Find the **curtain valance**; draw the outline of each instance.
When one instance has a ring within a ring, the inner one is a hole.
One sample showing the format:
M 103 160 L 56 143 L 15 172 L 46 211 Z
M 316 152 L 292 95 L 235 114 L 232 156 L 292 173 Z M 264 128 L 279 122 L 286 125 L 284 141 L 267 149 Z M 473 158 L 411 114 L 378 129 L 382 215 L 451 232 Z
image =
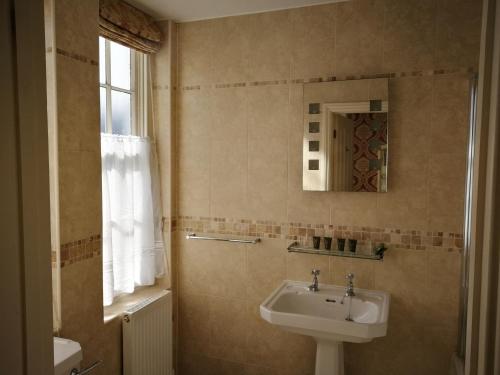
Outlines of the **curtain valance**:
M 135 49 L 145 53 L 156 53 L 160 48 L 162 37 L 160 30 L 151 17 L 140 10 L 121 0 L 100 0 L 99 32 L 101 36 Z

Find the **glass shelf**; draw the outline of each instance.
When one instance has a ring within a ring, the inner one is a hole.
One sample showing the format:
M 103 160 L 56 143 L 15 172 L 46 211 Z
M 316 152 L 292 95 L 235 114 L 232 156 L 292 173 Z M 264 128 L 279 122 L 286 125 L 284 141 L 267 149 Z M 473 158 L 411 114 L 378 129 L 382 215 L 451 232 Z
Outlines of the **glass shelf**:
M 375 260 L 383 260 L 384 252 L 380 255 L 373 254 L 373 255 L 347 251 L 329 250 L 325 250 L 302 246 L 298 242 L 294 242 L 287 248 L 289 252 L 303 253 L 319 255 L 336 256 L 343 257 L 364 259 Z

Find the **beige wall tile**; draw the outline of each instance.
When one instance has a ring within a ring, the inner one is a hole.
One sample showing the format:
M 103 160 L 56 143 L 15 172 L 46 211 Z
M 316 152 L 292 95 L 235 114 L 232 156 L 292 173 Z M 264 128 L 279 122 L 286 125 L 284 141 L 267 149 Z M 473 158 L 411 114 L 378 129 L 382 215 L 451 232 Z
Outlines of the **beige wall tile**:
M 387 291 L 391 294 L 391 304 L 387 337 L 378 340 L 370 346 L 377 351 L 382 373 L 396 373 L 402 369 L 406 372 L 413 374 L 426 373 L 438 373 L 432 371 L 434 364 L 426 364 L 425 360 L 428 350 L 423 334 L 425 325 L 424 318 L 428 300 L 428 294 L 425 287 L 427 278 L 427 254 L 423 251 L 391 250 L 391 257 L 385 257 L 383 262 L 376 262 L 374 266 L 375 270 L 375 289 Z M 354 359 L 354 352 L 352 356 L 350 362 Z
M 251 365 L 246 365 L 244 369 L 243 375 L 294 375 L 303 374 L 300 369 L 288 369 L 280 367 L 278 368 L 273 368 L 261 366 Z
M 463 255 L 459 252 L 450 252 L 445 250 L 427 251 L 427 261 L 428 275 L 426 283 L 429 292 L 427 313 L 424 317 L 430 326 L 437 326 L 450 335 L 456 334 L 458 322 L 458 315 L 459 311 L 458 307 L 460 295 L 460 275 L 462 259 Z
M 395 137 L 405 147 L 419 153 L 424 154 L 430 150 L 430 142 L 429 137 L 431 117 L 433 102 L 433 81 L 432 77 L 417 77 L 411 78 L 390 79 L 389 84 L 389 137 L 390 147 L 392 147 L 392 141 Z M 394 160 L 391 156 L 390 163 Z
M 436 54 L 436 66 L 440 68 L 456 68 L 471 67 L 477 69 L 479 58 L 479 50 L 477 47 L 480 42 L 480 28 L 477 26 L 481 23 L 482 7 L 482 1 L 470 0 L 437 0 Z
M 183 239 L 179 244 L 179 280 L 181 293 L 188 293 L 205 294 L 218 297 L 227 298 L 240 298 L 245 294 L 246 288 L 246 264 L 245 245 L 230 243 L 226 243 L 211 241 L 190 241 Z
M 60 240 L 62 244 L 77 240 L 86 238 L 101 233 L 102 229 L 101 196 L 101 159 L 99 154 L 83 151 L 66 151 L 59 154 L 59 188 L 60 210 Z
M 247 16 L 231 17 L 223 18 L 213 23 L 213 56 L 212 60 L 213 66 L 213 76 L 215 82 L 224 83 L 244 82 L 248 81 L 249 75 L 249 57 L 251 53 L 249 36 L 251 18 Z
M 313 277 L 310 272 L 314 269 L 319 269 L 321 272 L 318 278 L 319 278 L 320 283 L 330 284 L 331 280 L 329 257 L 325 256 L 319 256 L 310 254 L 292 253 L 287 253 L 287 280 L 312 281 Z
M 382 0 L 362 0 L 360 1 L 351 1 L 338 4 L 336 19 L 336 39 L 335 43 L 336 51 L 335 61 L 337 74 L 371 74 L 383 71 L 384 19 L 384 14 L 385 2 Z
M 423 317 L 421 311 L 426 305 L 428 298 L 425 288 L 415 287 L 418 285 L 425 285 L 427 272 L 426 263 L 426 251 L 420 251 L 396 249 L 391 249 L 391 257 L 385 257 L 382 262 L 376 262 L 374 268 L 375 275 L 374 286 L 376 290 L 383 290 L 391 294 L 391 311 L 390 316 L 392 327 L 396 327 L 400 323 L 400 319 L 422 321 Z
M 56 41 L 57 48 L 61 48 L 67 52 L 72 52 L 93 60 L 98 62 L 98 7 L 99 2 L 96 0 L 80 1 L 76 0 L 59 0 L 55 2 Z
M 182 215 L 208 216 L 210 211 L 210 150 L 208 149 L 199 147 L 201 141 L 192 140 L 180 143 L 179 163 L 178 180 L 179 187 L 178 200 L 179 214 Z M 189 154 L 189 158 L 183 158 L 184 154 Z
M 426 283 L 426 288 L 428 288 L 429 297 L 427 301 L 428 305 L 424 316 L 427 334 L 425 337 L 426 351 L 426 361 L 429 370 L 439 374 L 447 370 L 447 366 L 440 358 L 449 358 L 456 349 L 459 306 L 460 276 L 461 260 L 462 256 L 459 252 L 435 251 L 429 251 L 427 255 L 428 269 L 428 277 Z
M 462 227 L 464 201 L 466 154 L 441 154 L 439 155 L 432 155 L 429 166 L 428 197 L 429 215 L 431 218 L 441 216 L 457 218 L 446 225 L 446 230 L 453 228 L 455 232 L 459 233 Z
M 250 25 L 250 31 L 248 35 L 250 52 L 249 61 L 249 81 L 281 80 L 290 78 L 291 60 L 292 28 L 289 19 L 289 11 L 277 11 L 275 12 L 262 13 L 248 16 Z
M 384 70 L 389 72 L 410 71 L 426 69 L 433 69 L 435 61 L 435 31 L 436 27 L 435 18 L 435 14 L 436 0 L 386 0 L 385 7 L 384 58 Z
M 287 216 L 287 153 L 286 134 L 282 139 L 276 138 L 261 139 L 260 141 L 255 139 L 249 140 L 248 191 L 248 203 L 247 210 L 248 216 L 260 220 L 272 220 L 280 222 L 285 221 Z
M 180 372 L 184 375 L 196 375 L 200 374 L 215 375 L 227 375 L 243 373 L 244 369 L 244 365 L 243 364 L 231 362 L 204 356 L 203 355 L 187 352 L 181 352 L 179 362 Z
M 57 55 L 57 108 L 58 136 L 59 150 L 86 151 L 91 151 L 100 155 L 99 91 L 98 84 L 98 68 L 87 63 L 80 62 L 65 56 Z
M 209 20 L 189 23 L 184 23 L 178 24 L 179 57 L 179 80 L 180 86 L 199 85 L 213 83 L 212 55 L 213 51 L 213 21 Z
M 350 273 L 354 274 L 354 282 L 355 288 L 368 289 L 374 289 L 375 266 L 375 262 L 369 260 L 344 258 L 340 257 L 330 257 L 330 265 L 331 279 L 333 284 L 341 286 L 347 285 L 346 276 Z
M 194 91 L 182 91 L 179 97 L 180 114 L 178 132 L 178 205 L 180 215 L 189 215 L 208 216 L 210 211 L 210 161 L 211 153 L 209 148 L 212 124 L 211 103 L 205 91 Z
M 213 124 L 211 134 L 212 139 L 226 140 L 229 143 L 235 141 L 246 141 L 248 133 L 248 104 L 247 93 L 248 89 L 244 88 L 220 88 L 211 90 L 211 111 L 213 119 Z
M 61 317 L 63 322 L 62 327 L 61 336 L 67 338 L 78 341 L 81 345 L 84 354 L 83 365 L 86 366 L 102 358 L 102 352 L 100 347 L 94 343 L 101 338 L 103 323 L 102 290 L 102 257 L 96 257 L 91 259 L 82 261 L 68 267 L 64 267 L 61 271 Z
M 248 89 L 248 199 L 248 216 L 256 219 L 286 221 L 287 161 L 288 133 L 288 97 L 289 91 L 286 85 L 254 87 Z
M 330 199 L 331 215 L 330 222 L 335 225 L 344 225 L 367 226 L 377 225 L 377 193 L 368 193 L 359 195 L 348 192 L 335 192 L 333 193 L 327 193 Z
M 329 259 L 330 263 L 329 268 L 330 266 L 330 277 L 332 284 L 336 285 L 343 286 L 347 284 L 346 279 L 347 274 L 350 273 L 351 266 L 352 262 L 351 259 L 344 257 L 330 257 Z
M 242 88 L 229 88 L 225 89 L 215 89 L 212 101 L 213 115 L 213 130 L 211 134 L 211 187 L 210 191 L 211 199 L 211 206 L 210 215 L 217 217 L 229 217 L 236 218 L 247 217 L 247 177 L 248 173 L 247 110 L 246 90 Z
M 210 338 L 211 334 L 210 319 L 210 303 L 211 297 L 201 294 L 180 293 L 179 300 L 179 327 L 180 333 L 179 338 L 181 352 L 190 352 L 208 355 L 210 348 Z
M 246 361 L 246 343 L 243 339 L 246 335 L 248 331 L 248 322 L 249 318 L 247 313 L 245 299 L 234 299 L 210 298 L 210 308 L 210 356 L 224 360 L 243 363 Z
M 278 287 L 286 278 L 286 248 L 288 244 L 287 240 L 275 239 L 264 239 L 260 245 L 256 246 L 251 245 L 247 246 L 247 272 L 246 291 L 248 301 L 252 301 L 257 305 L 264 301 L 274 289 Z
M 325 5 L 303 8 L 294 9 L 290 11 L 290 19 L 292 30 L 292 78 L 308 78 L 332 76 L 335 71 L 334 67 L 335 61 L 335 15 L 336 7 L 333 3 Z
M 247 185 L 248 165 L 247 144 L 246 140 L 230 139 L 225 140 L 217 139 L 212 141 L 211 173 L 210 204 L 210 215 L 214 217 L 241 218 L 248 216 Z
M 213 103 L 211 99 L 214 91 L 210 89 L 203 89 L 201 90 L 180 90 L 178 94 L 178 109 L 178 120 L 179 124 L 177 128 L 179 141 L 183 141 L 184 139 L 196 137 L 201 141 L 210 136 L 213 129 L 212 123 L 213 123 L 212 107 Z
M 256 86 L 248 88 L 248 135 L 250 139 L 260 139 L 270 138 L 287 139 L 289 112 L 288 113 L 289 99 L 289 89 L 288 85 L 268 85 L 266 86 Z
M 98 370 L 98 373 L 96 368 L 96 375 L 118 375 L 122 373 L 122 319 L 117 318 L 105 324 L 104 325 L 99 345 L 102 349 L 102 353 L 101 357 L 104 361 Z
M 460 233 L 463 232 L 464 219 L 462 216 L 458 216 L 444 212 L 445 213 L 441 213 L 434 215 L 429 213 L 429 227 L 436 228 L 443 228 L 442 231 L 452 231 Z
M 260 365 L 272 369 L 271 374 L 275 371 L 286 370 L 284 373 L 291 373 L 312 374 L 314 369 L 315 348 L 315 344 L 312 338 L 305 336 L 293 334 L 280 329 L 264 321 L 260 316 L 258 305 L 254 304 L 247 304 L 248 316 L 248 327 L 246 340 L 247 344 L 247 363 Z M 294 356 L 289 354 L 294 352 Z
M 430 130 L 431 150 L 434 153 L 445 153 L 452 152 L 465 154 L 469 127 L 468 115 L 469 109 L 469 77 L 458 75 L 445 75 L 434 78 L 434 96 L 432 112 L 432 125 Z

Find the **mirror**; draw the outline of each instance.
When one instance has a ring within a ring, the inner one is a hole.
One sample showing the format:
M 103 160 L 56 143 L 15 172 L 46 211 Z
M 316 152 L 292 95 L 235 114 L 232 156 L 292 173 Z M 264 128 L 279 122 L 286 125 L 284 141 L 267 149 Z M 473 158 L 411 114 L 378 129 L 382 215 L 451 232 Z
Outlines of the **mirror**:
M 362 81 L 384 81 L 385 85 L 379 82 L 375 85 L 379 90 L 370 90 L 374 82 L 362 82 L 366 85 L 367 93 L 360 90 L 347 90 L 348 95 L 343 95 L 341 88 L 349 88 L 349 83 L 354 83 L 358 89 L 361 87 L 359 81 L 330 82 L 321 84 L 305 84 L 304 101 L 305 115 L 303 145 L 303 190 L 308 191 L 376 192 L 387 192 L 388 140 L 388 116 L 387 79 Z M 340 101 L 353 98 L 356 91 L 360 92 L 361 101 Z M 330 98 L 337 101 L 330 101 L 326 85 L 331 86 Z M 385 86 L 386 91 L 379 89 Z M 374 98 L 375 93 L 379 98 Z

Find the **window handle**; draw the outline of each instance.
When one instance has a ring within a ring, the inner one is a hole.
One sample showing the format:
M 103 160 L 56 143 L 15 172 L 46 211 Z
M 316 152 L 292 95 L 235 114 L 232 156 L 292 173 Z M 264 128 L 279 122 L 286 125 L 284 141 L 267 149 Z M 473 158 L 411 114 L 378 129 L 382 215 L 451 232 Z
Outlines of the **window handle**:
M 88 374 L 93 370 L 102 364 L 102 361 L 100 360 L 91 365 L 85 369 L 81 370 L 73 369 L 70 374 L 71 375 L 83 375 Z

